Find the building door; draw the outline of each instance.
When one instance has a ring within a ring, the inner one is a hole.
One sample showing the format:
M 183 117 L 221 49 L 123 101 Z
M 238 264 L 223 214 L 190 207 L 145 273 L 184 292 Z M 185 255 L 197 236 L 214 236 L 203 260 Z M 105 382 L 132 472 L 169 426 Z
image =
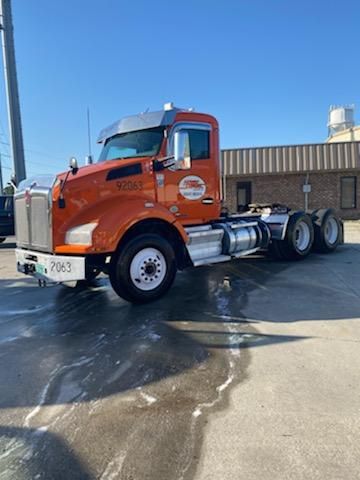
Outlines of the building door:
M 357 207 L 356 200 L 356 181 L 358 177 L 354 176 L 341 177 L 341 200 L 340 205 L 341 209 L 353 209 Z
M 248 208 L 248 206 L 251 202 L 251 182 L 238 182 L 237 185 L 237 211 L 240 212 L 246 211 Z

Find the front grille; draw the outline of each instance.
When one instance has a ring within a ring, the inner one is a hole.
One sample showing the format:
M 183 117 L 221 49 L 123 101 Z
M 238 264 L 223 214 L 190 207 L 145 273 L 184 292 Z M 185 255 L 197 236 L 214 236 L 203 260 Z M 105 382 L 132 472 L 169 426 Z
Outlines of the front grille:
M 41 193 L 37 192 L 32 195 L 30 210 L 30 224 L 31 246 L 36 249 L 48 251 L 52 244 L 50 236 L 52 236 L 50 230 L 50 208 L 51 204 L 49 200 L 49 192 L 40 194 Z
M 25 246 L 29 244 L 29 232 L 27 214 L 27 209 L 25 203 L 25 197 L 18 197 L 15 201 L 15 229 L 18 245 Z
M 52 252 L 52 224 L 51 219 L 52 201 L 51 188 L 38 186 L 37 185 L 30 188 L 25 188 L 17 192 L 15 196 L 15 231 L 18 246 L 31 249 L 47 252 Z

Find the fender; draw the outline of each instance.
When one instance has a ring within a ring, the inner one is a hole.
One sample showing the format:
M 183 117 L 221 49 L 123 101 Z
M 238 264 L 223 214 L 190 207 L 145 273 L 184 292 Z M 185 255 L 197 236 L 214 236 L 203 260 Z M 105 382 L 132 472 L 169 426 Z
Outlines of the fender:
M 97 221 L 98 225 L 94 231 L 93 236 L 93 245 L 89 246 L 58 244 L 55 248 L 55 253 L 66 254 L 83 254 L 106 253 L 114 252 L 125 233 L 138 222 L 148 219 L 156 219 L 164 221 L 174 226 L 178 231 L 185 244 L 187 243 L 188 237 L 184 227 L 177 221 L 176 217 L 160 204 L 143 198 L 128 197 L 124 202 L 115 202 L 112 198 L 98 203 L 91 208 L 79 213 L 77 216 L 71 219 L 71 224 L 67 224 L 65 229 L 61 231 L 62 242 L 64 242 L 66 230 L 74 226 Z

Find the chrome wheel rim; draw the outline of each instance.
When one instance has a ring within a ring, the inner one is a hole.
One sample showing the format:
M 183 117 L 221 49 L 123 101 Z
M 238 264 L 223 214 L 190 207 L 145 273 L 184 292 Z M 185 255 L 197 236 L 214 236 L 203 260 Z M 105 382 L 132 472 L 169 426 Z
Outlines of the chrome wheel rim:
M 139 251 L 132 260 L 130 266 L 130 277 L 133 284 L 139 289 L 143 291 L 148 291 L 156 289 L 161 284 L 165 277 L 167 269 L 167 266 L 165 258 L 161 252 L 155 248 L 149 247 Z
M 295 232 L 295 238 L 296 248 L 300 251 L 305 251 L 309 246 L 311 239 L 310 229 L 309 225 L 305 222 L 304 221 L 300 221 L 297 226 Z
M 330 217 L 327 221 L 325 226 L 325 230 L 324 234 L 326 242 L 331 245 L 335 244 L 338 238 L 339 232 L 339 228 L 338 223 L 334 217 Z

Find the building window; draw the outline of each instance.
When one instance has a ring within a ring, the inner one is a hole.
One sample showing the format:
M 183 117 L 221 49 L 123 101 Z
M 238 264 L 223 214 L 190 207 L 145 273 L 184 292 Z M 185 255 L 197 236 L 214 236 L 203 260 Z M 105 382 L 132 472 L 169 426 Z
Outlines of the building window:
M 341 209 L 351 209 L 356 208 L 356 182 L 357 178 L 354 176 L 347 177 L 341 177 Z
M 189 134 L 190 150 L 191 160 L 201 159 L 208 159 L 210 156 L 210 149 L 209 145 L 210 133 L 208 130 L 191 129 L 187 130 Z

